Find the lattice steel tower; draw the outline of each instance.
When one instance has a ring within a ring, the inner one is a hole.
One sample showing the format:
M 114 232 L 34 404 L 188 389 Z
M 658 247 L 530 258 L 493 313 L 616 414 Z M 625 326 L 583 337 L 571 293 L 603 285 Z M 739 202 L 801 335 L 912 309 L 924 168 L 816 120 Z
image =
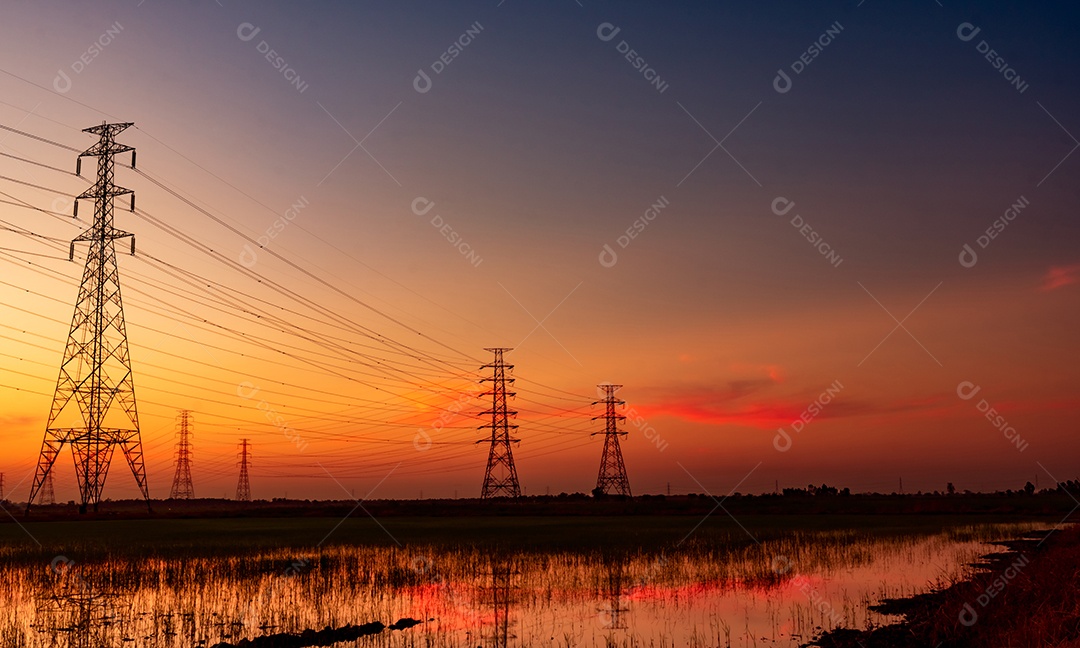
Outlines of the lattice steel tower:
M 625 436 L 627 432 L 619 430 L 618 425 L 620 421 L 625 420 L 625 416 L 617 414 L 616 406 L 626 403 L 616 398 L 615 392 L 623 386 L 607 383 L 598 385 L 604 392 L 602 400 L 595 402 L 605 404 L 605 414 L 592 420 L 605 419 L 605 431 L 593 433 L 593 437 L 599 433 L 605 435 L 603 451 L 596 488 L 600 492 L 607 494 L 615 493 L 619 495 L 632 496 L 619 441 L 619 436 Z
M 56 502 L 54 486 L 54 472 L 50 471 L 47 476 L 43 486 L 38 495 L 38 504 L 49 505 L 55 504 Z
M 491 415 L 491 423 L 477 428 L 491 430 L 489 455 L 481 495 L 484 499 L 498 496 L 519 497 L 521 493 L 517 473 L 512 454 L 511 444 L 520 441 L 511 437 L 510 430 L 519 428 L 509 420 L 516 416 L 517 412 L 508 409 L 507 398 L 515 396 L 516 392 L 507 392 L 507 384 L 514 384 L 514 378 L 507 377 L 507 373 L 512 373 L 513 365 L 505 365 L 503 357 L 504 352 L 512 350 L 508 348 L 485 348 L 494 354 L 494 363 L 484 365 L 481 369 L 492 368 L 492 377 L 481 379 L 481 382 L 492 382 L 492 389 L 479 395 L 482 397 L 491 396 L 491 409 L 480 413 L 483 416 Z M 479 444 L 489 441 L 485 439 L 477 442 Z
M 134 124 L 129 123 L 103 124 L 83 130 L 99 137 L 99 142 L 79 155 L 76 170 L 80 175 L 82 157 L 98 157 L 97 178 L 95 184 L 75 198 L 75 215 L 80 199 L 93 199 L 95 204 L 94 224 L 72 241 L 68 258 L 74 259 L 75 242 L 88 242 L 89 246 L 84 271 L 27 509 L 41 490 L 64 443 L 72 447 L 81 499 L 80 512 L 85 513 L 90 505 L 97 511 L 114 450 L 121 448 L 149 509 L 149 498 L 114 242 L 118 239 L 131 238 L 131 251 L 134 255 L 134 235 L 113 226 L 113 202 L 115 197 L 130 194 L 132 211 L 134 207 L 134 192 L 114 184 L 114 155 L 132 151 L 132 169 L 135 163 L 135 149 L 115 142 L 115 136 Z
M 179 441 L 177 445 L 176 470 L 170 495 L 171 499 L 194 499 L 194 492 L 191 474 L 191 445 L 190 441 L 192 420 L 191 412 L 187 410 L 180 410 L 177 419 Z
M 249 439 L 245 438 L 241 440 L 240 463 L 240 472 L 236 495 L 236 501 L 251 501 L 251 497 L 249 475 L 249 459 L 250 455 L 249 450 Z

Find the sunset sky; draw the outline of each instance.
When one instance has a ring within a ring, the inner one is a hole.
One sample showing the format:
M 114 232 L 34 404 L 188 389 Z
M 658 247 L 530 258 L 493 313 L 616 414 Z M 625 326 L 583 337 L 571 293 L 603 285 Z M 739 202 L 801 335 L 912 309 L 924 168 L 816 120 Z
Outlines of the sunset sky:
M 710 3 L 685 9 L 659 3 L 549 1 L 293 3 L 131 0 L 99 3 L 17 3 L 6 9 L 0 32 L 0 126 L 0 164 L 0 431 L 6 444 L 0 460 L 9 499 L 27 498 L 85 259 L 85 244 L 67 261 L 68 242 L 87 227 L 92 204 L 71 219 L 71 198 L 89 185 L 73 174 L 76 154 L 96 141 L 81 129 L 106 121 L 136 123 L 118 139 L 138 149 L 138 172 L 118 157 L 116 182 L 137 192 L 138 214 L 118 200 L 116 227 L 136 233 L 137 255 L 118 254 L 151 495 L 165 498 L 172 482 L 177 410 L 193 410 L 195 495 L 234 496 L 238 440 L 252 439 L 254 497 L 477 497 L 487 453 L 476 416 L 486 405 L 469 394 L 493 346 L 513 347 L 520 443 L 513 451 L 528 495 L 591 490 L 602 450 L 597 383 L 619 382 L 629 417 L 623 447 L 634 493 L 755 491 L 825 482 L 859 491 L 923 490 L 1016 488 L 1077 477 L 1080 443 L 1076 330 L 1080 330 L 1080 144 L 1080 14 L 1072 3 L 858 2 Z M 134 479 L 117 454 L 104 497 L 135 496 Z M 57 499 L 76 498 L 71 454 L 65 450 L 56 472 Z

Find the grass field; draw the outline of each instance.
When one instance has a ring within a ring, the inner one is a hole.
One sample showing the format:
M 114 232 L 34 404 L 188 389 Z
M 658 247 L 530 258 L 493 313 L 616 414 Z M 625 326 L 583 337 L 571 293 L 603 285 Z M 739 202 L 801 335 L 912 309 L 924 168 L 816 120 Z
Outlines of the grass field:
M 1041 521 L 1051 525 L 1059 520 L 1050 517 L 983 515 L 742 515 L 736 520 L 719 510 L 708 516 L 625 516 L 591 517 L 576 516 L 510 517 L 392 517 L 375 520 L 359 509 L 349 518 L 254 518 L 100 520 L 12 523 L 0 525 L 0 545 L 9 551 L 54 553 L 73 550 L 119 554 L 238 551 L 277 547 L 305 548 L 344 544 L 377 546 L 416 545 L 449 546 L 462 545 L 544 550 L 616 548 L 658 550 L 682 544 L 714 543 L 743 544 L 801 533 L 850 529 L 872 536 L 924 535 L 950 528 L 1011 521 Z
M 887 597 L 910 596 L 935 579 L 958 580 L 986 544 L 1054 525 L 1061 518 L 1000 515 L 738 514 L 737 521 L 718 508 L 709 515 L 386 516 L 375 520 L 358 508 L 351 517 L 246 517 L 41 520 L 0 525 L 0 571 L 5 575 L 5 606 L 0 606 L 0 644 L 42 648 L 77 626 L 89 645 L 119 645 L 123 637 L 154 637 L 165 648 L 205 645 L 241 646 L 240 640 L 282 631 L 294 638 L 317 629 L 409 617 L 432 622 L 411 633 L 385 636 L 381 645 L 420 645 L 455 646 L 490 630 L 495 614 L 513 615 L 525 645 L 540 645 L 577 624 L 583 637 L 564 645 L 590 645 L 610 634 L 603 614 L 633 600 L 638 628 L 613 645 L 731 645 L 731 629 L 756 637 L 787 632 L 809 640 L 823 625 L 861 627 L 871 618 L 868 605 Z M 109 601 L 116 624 L 84 624 L 78 605 L 63 605 L 71 594 Z

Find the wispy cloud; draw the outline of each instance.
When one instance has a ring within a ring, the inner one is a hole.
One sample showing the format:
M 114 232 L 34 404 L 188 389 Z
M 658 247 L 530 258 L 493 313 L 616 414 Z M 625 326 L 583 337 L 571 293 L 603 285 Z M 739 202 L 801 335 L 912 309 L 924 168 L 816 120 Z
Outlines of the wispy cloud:
M 1040 290 L 1045 291 L 1051 291 L 1080 282 L 1080 263 L 1062 266 L 1052 266 L 1045 274 L 1042 279 Z
M 635 407 L 641 414 L 649 417 L 668 416 L 691 422 L 715 425 L 736 425 L 766 429 L 785 425 L 799 418 L 828 385 L 822 385 L 820 390 L 811 390 L 796 394 L 772 394 L 771 390 L 777 385 L 770 378 L 754 381 L 736 381 L 718 386 L 701 385 L 693 387 L 651 389 L 646 391 L 648 397 Z M 946 394 L 910 398 L 879 403 L 855 399 L 842 395 L 828 403 L 815 418 L 826 419 L 865 416 L 933 415 L 957 406 L 955 399 Z

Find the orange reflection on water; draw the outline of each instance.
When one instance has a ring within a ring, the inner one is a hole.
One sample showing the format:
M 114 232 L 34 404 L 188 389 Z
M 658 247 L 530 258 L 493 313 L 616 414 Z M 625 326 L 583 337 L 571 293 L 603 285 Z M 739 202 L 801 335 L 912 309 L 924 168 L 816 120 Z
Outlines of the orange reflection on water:
M 411 617 L 426 623 L 403 631 L 385 632 L 370 640 L 373 645 L 573 645 L 654 643 L 747 646 L 755 645 L 798 646 L 825 627 L 863 627 L 888 621 L 868 608 L 882 599 L 908 596 L 965 574 L 965 565 L 989 550 L 986 541 L 1016 536 L 1036 526 L 1008 524 L 924 536 L 873 537 L 855 532 L 802 533 L 756 545 L 697 545 L 660 553 L 642 551 L 610 555 L 599 552 L 511 552 L 494 559 L 477 549 L 334 547 L 313 550 L 303 558 L 283 549 L 238 556 L 121 558 L 79 564 L 60 574 L 48 569 L 48 564 L 13 551 L 2 556 L 4 576 L 0 590 L 0 639 L 5 646 L 152 646 L 176 648 L 238 640 L 276 632 L 292 632 Z

